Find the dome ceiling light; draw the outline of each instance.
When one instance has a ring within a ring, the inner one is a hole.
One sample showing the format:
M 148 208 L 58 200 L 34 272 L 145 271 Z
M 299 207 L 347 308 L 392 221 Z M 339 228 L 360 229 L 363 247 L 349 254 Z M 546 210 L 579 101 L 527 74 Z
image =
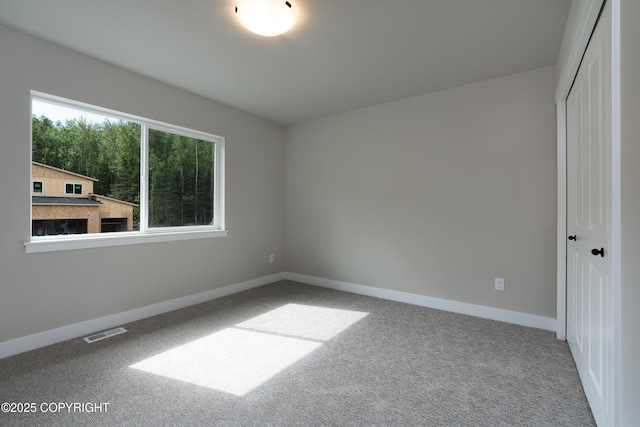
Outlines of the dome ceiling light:
M 241 24 L 249 30 L 259 35 L 266 36 L 276 36 L 285 33 L 293 27 L 296 18 L 294 9 L 289 1 L 277 0 L 238 0 L 236 4 L 235 11 Z

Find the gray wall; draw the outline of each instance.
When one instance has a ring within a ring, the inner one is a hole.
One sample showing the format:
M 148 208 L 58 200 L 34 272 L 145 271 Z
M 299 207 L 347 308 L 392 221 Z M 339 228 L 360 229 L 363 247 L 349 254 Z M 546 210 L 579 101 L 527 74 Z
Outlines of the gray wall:
M 556 173 L 555 66 L 537 70 L 323 118 L 286 128 L 286 271 L 556 318 Z M 494 277 L 506 278 L 506 292 L 494 292 Z
M 0 214 L 2 230 L 0 234 L 0 342 L 46 330 L 108 315 L 276 273 L 283 270 L 283 263 L 268 264 L 268 253 L 275 253 L 277 261 L 283 258 L 284 211 L 284 128 L 267 121 L 12 30 L 0 25 Z M 30 125 L 30 90 L 35 90 L 223 136 L 226 140 L 226 216 L 229 235 L 224 238 L 25 255 L 22 242 L 29 239 Z
M 622 426 L 637 425 L 640 418 L 640 406 L 637 398 L 640 387 L 640 316 L 638 306 L 640 299 L 640 123 L 640 85 L 639 81 L 640 71 L 640 27 L 638 23 L 640 16 L 640 2 L 636 0 L 621 0 L 621 91 L 622 97 L 621 114 L 622 148 L 622 192 L 621 197 L 622 217 L 621 300 L 622 390 Z

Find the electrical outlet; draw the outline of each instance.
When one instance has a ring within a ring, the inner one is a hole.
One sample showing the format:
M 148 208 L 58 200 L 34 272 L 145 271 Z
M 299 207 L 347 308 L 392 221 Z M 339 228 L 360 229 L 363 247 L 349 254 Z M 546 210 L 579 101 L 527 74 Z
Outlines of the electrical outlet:
M 505 282 L 503 278 L 495 278 L 495 290 L 498 291 L 504 291 L 505 287 Z
M 274 263 L 275 262 L 275 258 L 274 254 L 270 254 L 269 257 L 269 261 L 270 263 Z

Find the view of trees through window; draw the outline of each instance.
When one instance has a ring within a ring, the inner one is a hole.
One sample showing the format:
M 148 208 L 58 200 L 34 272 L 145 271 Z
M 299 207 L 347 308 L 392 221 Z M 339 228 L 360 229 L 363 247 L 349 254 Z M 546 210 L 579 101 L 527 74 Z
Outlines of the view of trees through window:
M 133 203 L 139 203 L 140 143 L 140 124 L 123 121 L 115 122 L 106 120 L 102 123 L 90 123 L 81 119 L 68 120 L 64 123 L 59 121 L 55 122 L 44 116 L 38 117 L 33 116 L 32 121 L 32 160 L 50 166 L 98 179 L 94 186 L 94 192 Z
M 32 161 L 95 179 L 93 183 L 93 193 L 133 204 L 133 230 L 140 230 L 141 202 L 147 202 L 148 218 L 148 227 L 168 227 L 212 224 L 214 215 L 215 143 L 181 135 L 167 131 L 148 129 L 148 201 L 141 200 L 141 134 L 143 127 L 138 123 L 104 117 L 102 121 L 94 119 L 88 120 L 83 116 L 61 119 L 52 118 L 34 112 L 32 119 Z M 43 187 L 47 193 L 47 182 Z
M 207 225 L 213 223 L 214 172 L 214 145 L 210 142 L 196 139 L 161 131 L 149 129 L 149 227 L 192 225 Z

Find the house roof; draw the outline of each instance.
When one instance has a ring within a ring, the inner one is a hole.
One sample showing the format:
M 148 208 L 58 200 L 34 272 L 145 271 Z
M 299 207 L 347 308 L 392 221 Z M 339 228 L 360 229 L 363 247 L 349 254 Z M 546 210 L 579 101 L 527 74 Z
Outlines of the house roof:
M 32 196 L 32 205 L 73 205 L 98 206 L 104 204 L 101 202 L 90 198 L 68 197 L 59 197 L 37 196 Z
M 100 199 L 104 199 L 110 201 L 124 204 L 132 206 L 139 206 L 136 204 L 109 197 L 97 194 L 90 193 L 90 197 L 94 197 Z
M 99 180 L 95 178 L 83 175 L 73 172 L 58 168 L 38 162 L 32 161 L 32 164 L 47 168 L 53 170 L 85 179 L 95 181 L 93 182 L 98 182 Z

